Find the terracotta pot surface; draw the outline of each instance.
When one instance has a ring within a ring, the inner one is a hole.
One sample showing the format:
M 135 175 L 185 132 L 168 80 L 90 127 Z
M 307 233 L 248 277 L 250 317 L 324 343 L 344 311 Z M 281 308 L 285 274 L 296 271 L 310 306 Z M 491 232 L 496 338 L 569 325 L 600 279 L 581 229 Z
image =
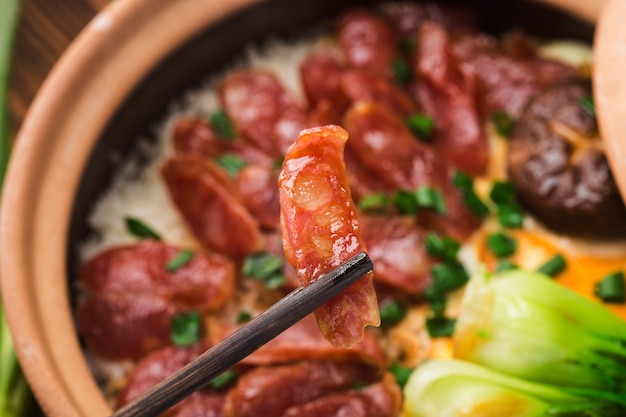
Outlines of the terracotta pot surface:
M 109 122 L 136 85 L 171 52 L 210 25 L 236 10 L 261 0 L 119 0 L 110 4 L 87 26 L 57 64 L 40 90 L 19 133 L 5 184 L 0 223 L 0 242 L 2 249 L 0 272 L 6 314 L 15 340 L 16 350 L 27 377 L 46 414 L 53 417 L 104 416 L 111 412 L 87 366 L 74 328 L 67 283 L 68 232 L 77 191 L 92 150 Z M 598 100 L 604 132 L 610 136 L 625 128 L 626 108 L 608 104 L 619 94 L 626 98 L 626 81 L 614 72 L 596 80 L 603 93 Z M 567 8 L 591 22 L 597 17 L 602 1 L 545 0 Z M 614 15 L 601 30 L 602 37 L 610 37 L 609 30 L 618 31 L 626 38 L 626 27 L 617 20 L 626 13 L 626 3 L 618 0 L 611 3 Z M 619 45 L 598 45 L 599 56 L 617 54 Z M 622 57 L 621 75 L 626 73 L 626 56 Z M 604 87 L 607 83 L 615 90 L 611 96 Z M 626 188 L 626 174 L 619 185 Z

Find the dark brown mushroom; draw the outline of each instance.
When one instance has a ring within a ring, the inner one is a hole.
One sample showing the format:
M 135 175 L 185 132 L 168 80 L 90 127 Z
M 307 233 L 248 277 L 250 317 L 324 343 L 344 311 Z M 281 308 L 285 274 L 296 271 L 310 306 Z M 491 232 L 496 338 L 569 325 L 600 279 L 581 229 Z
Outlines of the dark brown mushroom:
M 510 178 L 518 190 L 520 200 L 530 213 L 552 230 L 574 236 L 600 239 L 626 237 L 626 208 L 619 194 L 602 147 L 594 114 L 582 102 L 592 96 L 589 83 L 578 81 L 551 87 L 535 96 L 529 103 L 517 123 L 512 136 L 508 156 L 508 167 Z

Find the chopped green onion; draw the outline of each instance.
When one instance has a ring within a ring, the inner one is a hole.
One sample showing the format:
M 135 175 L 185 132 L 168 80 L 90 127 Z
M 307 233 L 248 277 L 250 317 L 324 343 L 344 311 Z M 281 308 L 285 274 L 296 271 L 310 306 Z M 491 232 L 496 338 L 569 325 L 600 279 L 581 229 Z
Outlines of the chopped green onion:
M 416 202 L 419 208 L 426 208 L 433 209 L 441 214 L 446 214 L 447 211 L 444 199 L 440 191 L 431 187 L 422 187 L 417 189 L 414 194 Z
M 383 193 L 374 193 L 363 197 L 358 204 L 358 208 L 362 211 L 367 212 L 381 212 L 385 210 L 389 203 L 389 198 Z
M 446 263 L 434 265 L 431 269 L 431 273 L 433 277 L 436 288 L 443 293 L 454 290 L 461 287 L 468 282 L 469 276 L 463 266 L 457 262 L 446 262 Z
M 172 320 L 171 329 L 171 333 L 170 335 L 172 344 L 176 346 L 188 346 L 200 340 L 201 324 L 201 314 L 197 311 L 191 311 L 193 312 L 184 313 L 174 316 Z
M 419 208 L 416 201 L 414 194 L 410 192 L 403 189 L 398 189 L 393 196 L 392 199 L 394 205 L 400 214 L 417 214 Z
M 283 285 L 286 281 L 286 280 L 282 272 L 283 260 L 279 257 L 266 252 L 259 252 L 259 253 L 248 255 L 244 261 L 243 268 L 243 272 L 246 276 L 263 281 L 268 288 L 277 288 Z
M 429 303 L 440 302 L 442 301 L 445 302 L 445 294 L 434 284 L 430 284 L 423 290 L 422 295 Z
M 455 260 L 457 256 L 461 246 L 460 242 L 450 237 L 440 237 L 434 233 L 429 233 L 426 238 L 425 243 L 426 252 L 431 256 L 440 258 L 444 260 L 451 261 Z
M 516 200 L 516 192 L 514 187 L 512 183 L 508 181 L 495 181 L 492 186 L 489 196 L 492 201 L 497 205 L 506 205 L 515 204 Z
M 218 390 L 222 389 L 232 384 L 237 380 L 239 376 L 238 372 L 233 369 L 229 369 L 209 382 L 209 385 L 215 389 Z
M 537 269 L 537 272 L 550 276 L 554 277 L 564 270 L 567 267 L 566 262 L 562 255 L 558 254 L 551 258 L 543 264 Z
M 394 375 L 396 382 L 400 388 L 403 388 L 408 380 L 413 370 L 413 368 L 406 367 L 396 363 L 392 363 L 389 367 L 389 371 Z
M 173 258 L 167 263 L 166 268 L 168 272 L 175 272 L 179 269 L 188 264 L 194 256 L 194 251 L 187 249 L 180 252 Z
M 235 131 L 231 120 L 227 114 L 224 110 L 220 110 L 211 114 L 209 117 L 210 122 L 214 130 L 218 136 L 223 139 L 230 140 L 235 139 Z
M 394 79 L 397 84 L 404 86 L 408 85 L 412 81 L 413 75 L 411 69 L 406 61 L 401 58 L 399 58 L 391 62 L 391 68 Z
M 125 220 L 126 226 L 131 235 L 143 239 L 148 239 L 161 240 L 161 236 L 150 227 L 142 221 L 136 218 L 132 217 L 126 217 Z
M 246 161 L 238 156 L 233 154 L 224 154 L 219 156 L 214 159 L 216 163 L 226 170 L 231 177 L 236 177 L 241 170 L 247 165 Z
M 473 179 L 469 176 L 461 171 L 456 170 L 454 174 L 453 180 L 453 184 L 459 189 L 464 192 L 473 192 Z
M 426 328 L 431 338 L 444 337 L 449 337 L 453 335 L 455 328 L 456 323 L 456 319 L 439 316 L 427 318 L 426 323 Z
M 516 241 L 510 236 L 501 232 L 500 232 L 489 235 L 487 238 L 487 245 L 490 250 L 494 254 L 499 257 L 504 257 L 512 255 L 515 251 L 517 247 Z
M 522 209 L 519 205 L 513 204 L 502 204 L 497 206 L 497 215 L 499 223 L 504 227 L 511 228 L 517 228 L 523 226 L 524 216 Z
M 610 303 L 624 303 L 626 300 L 626 288 L 625 278 L 623 272 L 619 271 L 607 275 L 597 282 L 594 289 L 596 295 L 605 302 Z
M 505 138 L 509 138 L 513 131 L 515 125 L 514 121 L 508 113 L 500 111 L 493 113 L 491 119 L 493 123 L 495 128 L 499 135 Z
M 409 129 L 418 139 L 423 140 L 428 140 L 433 133 L 435 129 L 435 122 L 433 118 L 427 115 L 423 114 L 413 114 L 406 120 L 406 124 Z
M 487 205 L 472 191 L 470 192 L 464 192 L 463 196 L 463 200 L 466 206 L 475 214 L 479 217 L 483 218 L 487 216 L 490 211 Z
M 585 110 L 593 117 L 596 117 L 595 103 L 593 98 L 591 95 L 587 95 L 582 97 L 579 102 L 581 106 Z
M 383 306 L 380 309 L 381 327 L 389 327 L 395 325 L 401 321 L 405 318 L 407 314 L 407 310 L 405 306 L 396 300 L 391 300 L 393 301 L 387 303 Z
M 361 390 L 371 385 L 370 383 L 363 381 L 356 381 L 350 385 L 350 389 L 358 391 L 359 390 Z
M 512 270 L 519 269 L 519 267 L 514 263 L 508 259 L 500 259 L 497 264 L 495 270 L 496 273 Z
M 238 324 L 246 323 L 252 319 L 252 315 L 249 312 L 243 311 L 238 314 L 237 321 Z

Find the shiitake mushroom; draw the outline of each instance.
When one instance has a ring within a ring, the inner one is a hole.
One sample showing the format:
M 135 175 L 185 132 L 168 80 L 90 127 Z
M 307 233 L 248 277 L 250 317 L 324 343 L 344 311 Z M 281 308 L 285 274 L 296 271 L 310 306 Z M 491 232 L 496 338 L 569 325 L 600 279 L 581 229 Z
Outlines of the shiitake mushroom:
M 520 200 L 530 213 L 549 228 L 560 233 L 584 238 L 601 239 L 626 237 L 626 208 L 611 173 L 599 136 L 594 112 L 584 105 L 592 94 L 589 82 L 575 81 L 553 86 L 539 93 L 530 101 L 516 124 L 512 134 L 508 154 L 508 169 L 510 178 L 518 191 Z

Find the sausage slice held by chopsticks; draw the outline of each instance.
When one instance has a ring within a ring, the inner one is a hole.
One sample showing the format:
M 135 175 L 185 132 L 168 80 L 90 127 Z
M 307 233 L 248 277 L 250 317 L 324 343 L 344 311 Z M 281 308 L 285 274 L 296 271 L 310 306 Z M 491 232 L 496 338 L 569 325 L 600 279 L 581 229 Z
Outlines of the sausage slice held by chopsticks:
M 357 213 L 346 177 L 343 152 L 348 133 L 340 127 L 333 125 L 303 130 L 296 141 L 287 152 L 279 178 L 281 221 L 284 248 L 287 260 L 294 267 L 302 284 L 306 286 L 322 275 L 343 263 L 365 248 Z M 379 325 L 380 320 L 372 273 L 358 281 L 334 299 L 315 312 L 318 323 L 324 337 L 336 346 L 348 347 L 362 339 L 365 325 Z

